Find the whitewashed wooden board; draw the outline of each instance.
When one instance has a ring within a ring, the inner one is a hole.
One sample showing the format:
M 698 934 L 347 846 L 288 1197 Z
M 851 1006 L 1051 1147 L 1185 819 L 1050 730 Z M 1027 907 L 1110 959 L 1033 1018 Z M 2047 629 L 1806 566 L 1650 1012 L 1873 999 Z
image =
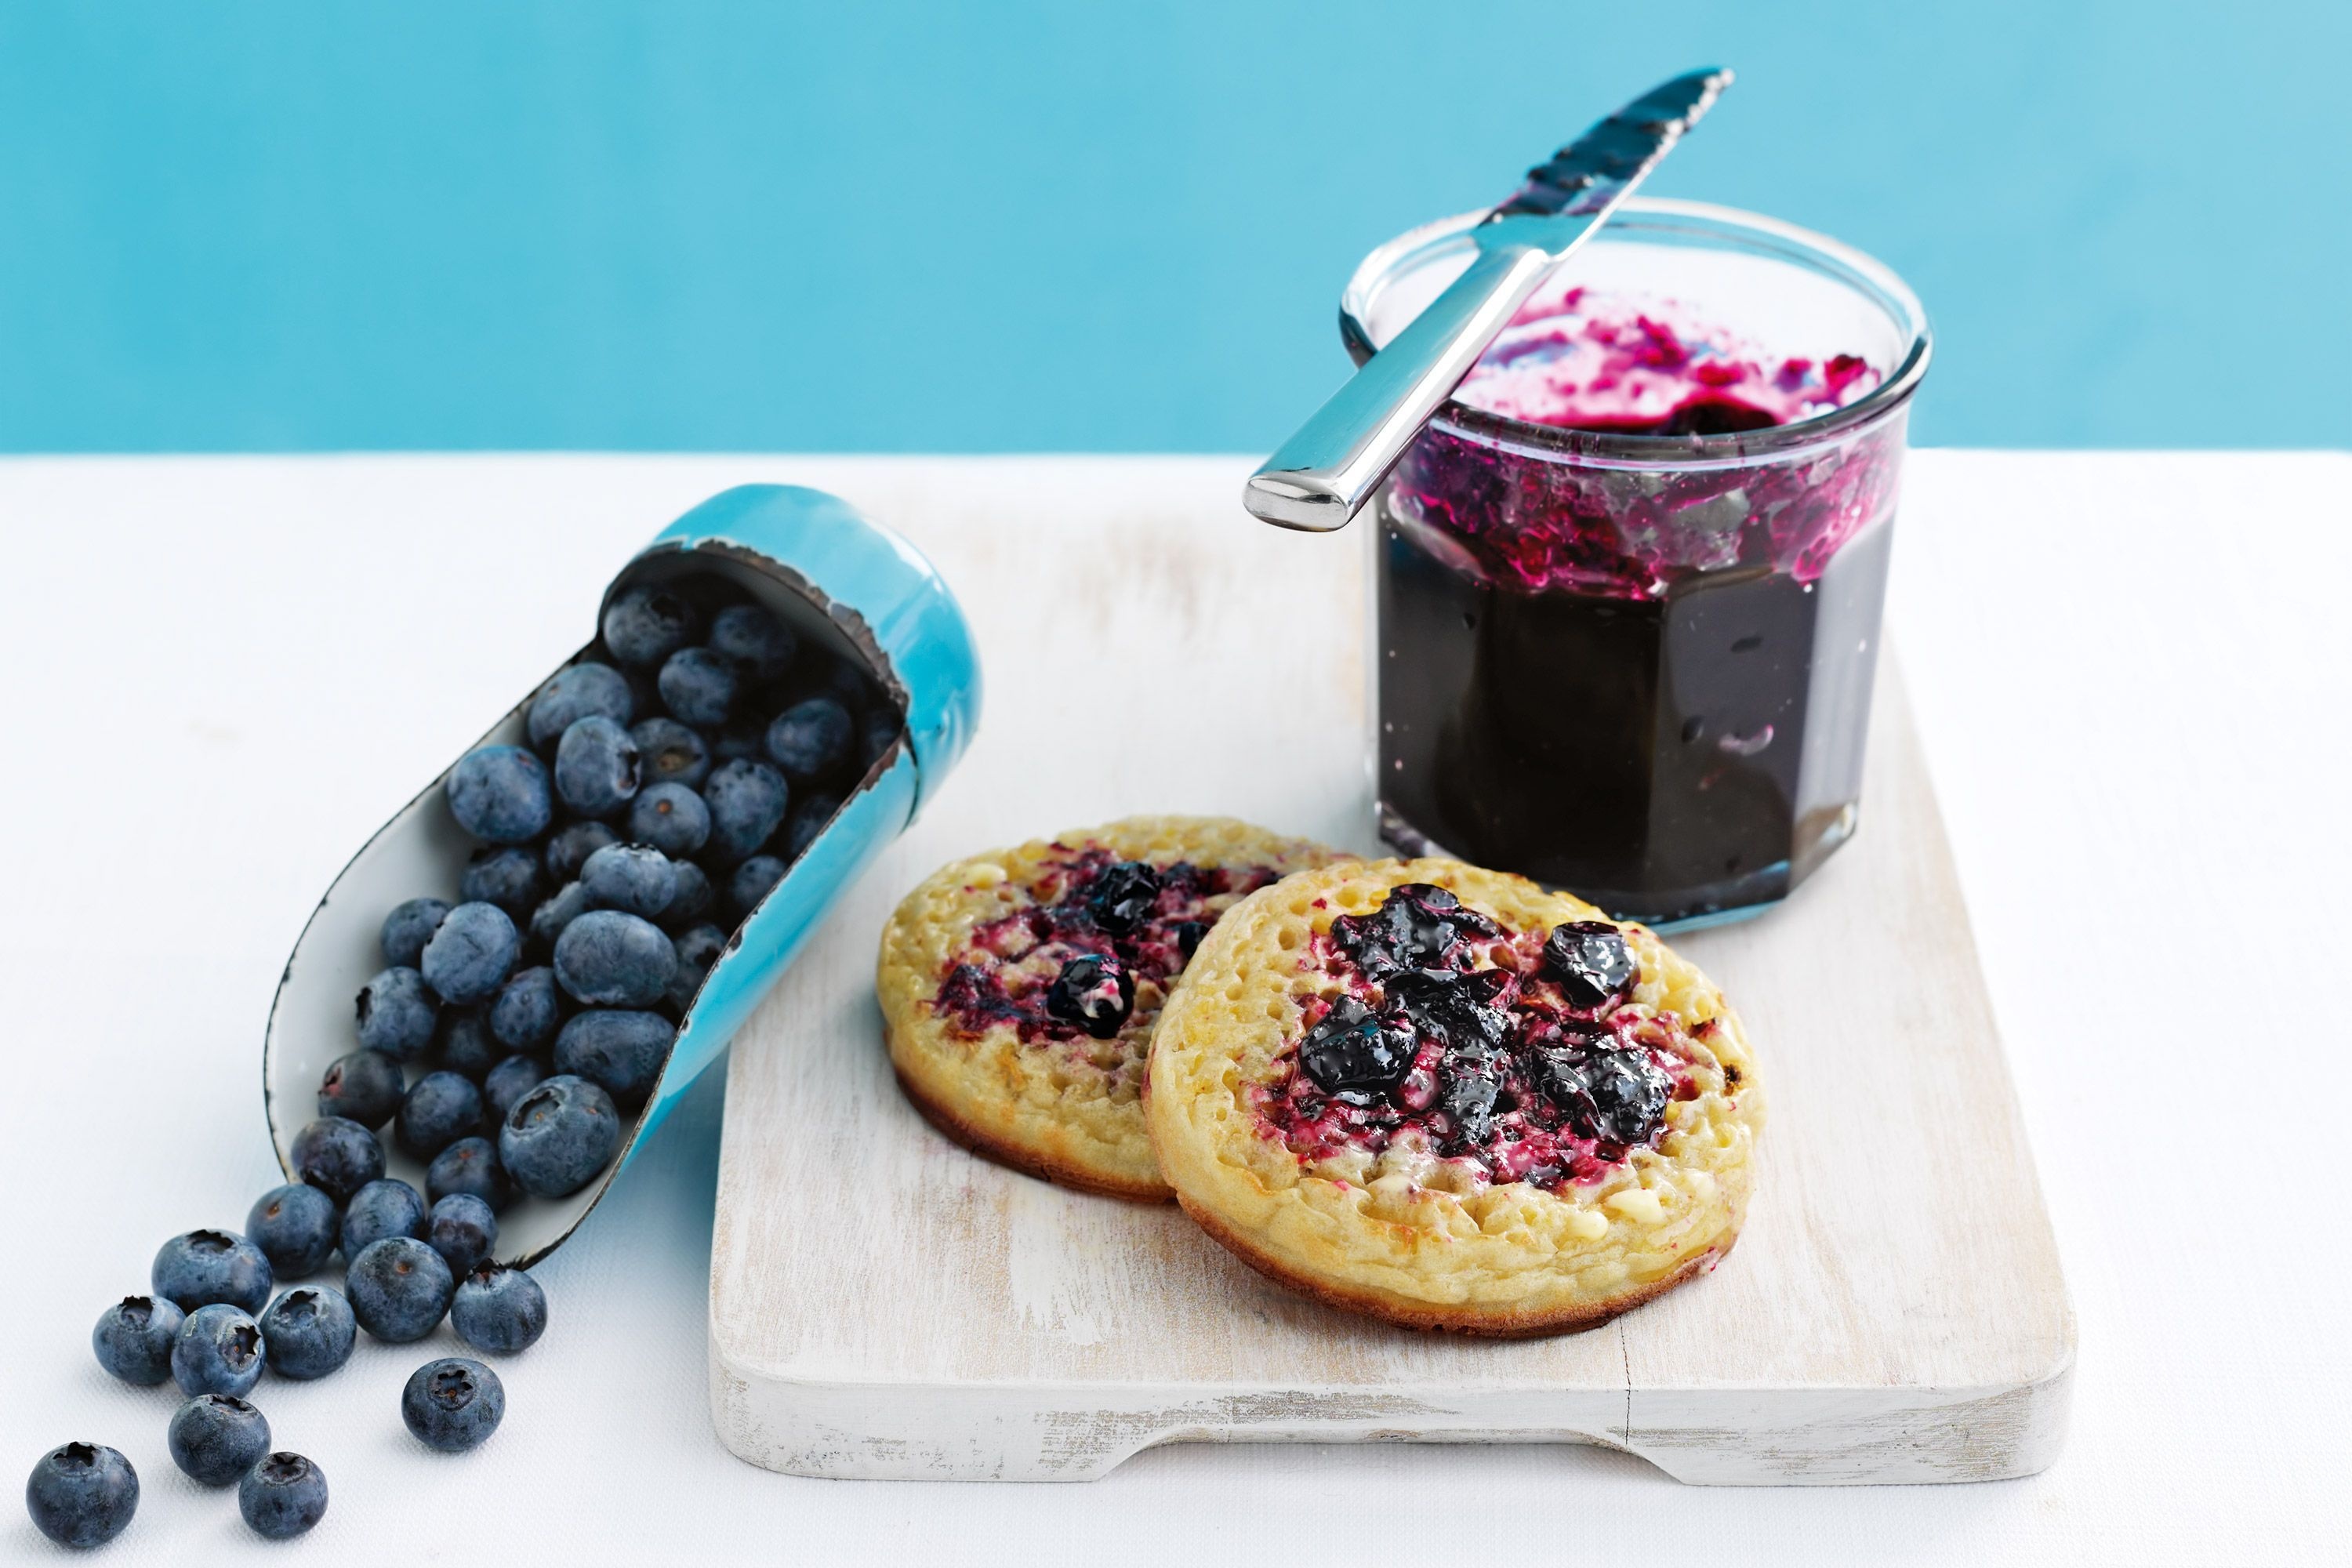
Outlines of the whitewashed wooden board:
M 1932 791 L 1893 660 L 1883 664 L 1860 834 L 1795 900 L 1763 920 L 1680 939 L 1739 1006 L 1761 1051 L 1771 1099 L 1758 1197 L 1738 1249 L 1713 1274 L 1590 1334 L 1517 1343 L 1426 1336 L 1335 1313 L 1262 1281 L 1170 1208 L 1144 1208 L 1060 1190 L 978 1160 L 929 1130 L 894 1088 L 871 989 L 876 940 L 889 907 L 940 860 L 1136 811 L 1227 812 L 1371 852 L 1363 672 L 1365 534 L 1290 536 L 1253 522 L 1218 470 L 1137 460 L 926 475 L 922 468 L 860 502 L 933 555 L 975 621 L 990 688 L 977 744 L 937 804 L 862 880 L 733 1046 L 712 1253 L 709 1334 L 713 1414 L 725 1444 L 751 1463 L 793 1473 L 852 1478 L 1087 1479 L 1155 1443 L 1192 1440 L 1575 1442 L 1622 1448 L 1691 1483 L 1945 1482 L 2018 1476 L 2046 1467 L 2063 1440 L 2074 1355 L 2074 1321 Z

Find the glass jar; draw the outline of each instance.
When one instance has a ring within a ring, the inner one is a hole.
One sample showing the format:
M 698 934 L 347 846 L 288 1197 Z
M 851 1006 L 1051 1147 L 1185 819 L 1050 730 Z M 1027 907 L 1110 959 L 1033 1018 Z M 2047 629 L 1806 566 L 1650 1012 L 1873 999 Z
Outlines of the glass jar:
M 1840 406 L 1838 378 L 1801 416 L 1757 428 L 1755 411 L 1725 403 L 1665 423 L 1687 435 L 1532 422 L 1482 408 L 1458 392 L 1416 439 L 1376 501 L 1375 792 L 1382 837 L 1406 854 L 1446 854 L 1571 890 L 1619 916 L 1662 925 L 1697 925 L 1759 912 L 1803 880 L 1853 832 L 1908 403 L 1925 374 L 1931 342 L 1918 301 L 1890 270 L 1832 241 L 1758 216 L 1694 203 L 1633 201 L 1562 269 L 1595 298 L 1702 312 L 1781 375 L 1873 377 Z M 1470 258 L 1473 213 L 1415 229 L 1370 253 L 1342 296 L 1342 334 L 1360 364 L 1442 289 Z

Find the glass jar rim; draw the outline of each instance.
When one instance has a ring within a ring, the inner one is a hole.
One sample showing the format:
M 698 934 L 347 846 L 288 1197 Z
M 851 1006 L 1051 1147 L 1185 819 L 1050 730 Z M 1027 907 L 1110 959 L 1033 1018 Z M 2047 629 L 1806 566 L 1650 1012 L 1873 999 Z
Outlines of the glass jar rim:
M 1790 423 L 1758 430 L 1710 435 L 1665 436 L 1576 430 L 1510 418 L 1449 398 L 1432 419 L 1470 436 L 1575 458 L 1687 465 L 1716 459 L 1738 460 L 1808 447 L 1874 422 L 1903 405 L 1917 391 L 1932 353 L 1932 335 L 1921 303 L 1897 275 L 1873 257 L 1825 236 L 1759 214 L 1713 204 L 1663 198 L 1628 199 L 1595 242 L 1640 230 L 1737 240 L 1750 250 L 1796 263 L 1843 283 L 1872 300 L 1912 337 L 1900 363 L 1878 385 L 1851 405 Z M 1483 208 L 1419 225 L 1376 247 L 1363 258 L 1343 291 L 1339 310 L 1341 338 L 1360 366 L 1378 350 L 1366 321 L 1377 290 L 1410 259 L 1471 229 L 1487 216 Z

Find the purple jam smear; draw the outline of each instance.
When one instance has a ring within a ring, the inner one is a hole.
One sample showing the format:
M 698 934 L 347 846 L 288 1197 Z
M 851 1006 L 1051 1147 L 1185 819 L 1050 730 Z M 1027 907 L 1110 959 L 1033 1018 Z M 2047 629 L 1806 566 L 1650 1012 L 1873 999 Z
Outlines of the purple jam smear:
M 1491 1184 L 1526 1182 L 1546 1190 L 1600 1181 L 1663 1135 L 1666 1105 L 1696 1096 L 1687 1038 L 1675 1016 L 1623 1009 L 1636 973 L 1616 928 L 1585 921 L 1548 931 L 1509 932 L 1433 885 L 1404 884 L 1370 915 L 1339 917 L 1308 950 L 1305 965 L 1344 981 L 1342 995 L 1310 1008 L 1286 1071 L 1253 1091 L 1263 1131 L 1308 1163 L 1354 1149 L 1377 1155 L 1401 1136 L 1417 1132 L 1439 1158 L 1468 1162 Z
M 972 1039 L 997 1026 L 1013 1026 L 1024 1045 L 1112 1037 L 1129 1018 L 1139 987 L 1149 982 L 1163 998 L 1223 909 L 1223 902 L 1279 879 L 1280 868 L 1265 866 L 1232 868 L 1122 861 L 1099 845 L 1073 849 L 1058 845 L 1044 880 L 1032 891 L 1036 903 L 980 925 L 944 973 L 933 1008 L 956 1036 Z

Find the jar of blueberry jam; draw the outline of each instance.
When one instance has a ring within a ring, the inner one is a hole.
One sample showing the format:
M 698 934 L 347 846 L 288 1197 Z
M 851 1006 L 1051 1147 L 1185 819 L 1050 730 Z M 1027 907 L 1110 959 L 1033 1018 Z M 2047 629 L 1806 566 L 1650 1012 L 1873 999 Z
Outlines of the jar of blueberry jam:
M 1410 448 L 1376 502 L 1375 789 L 1383 837 L 1407 854 L 1440 853 L 1522 874 L 1651 924 L 1697 924 L 1756 912 L 1784 897 L 1853 832 L 1907 407 L 1930 355 L 1920 306 L 1895 275 L 1862 254 L 1766 218 L 1694 204 L 1635 201 L 1538 291 Z M 1469 215 L 1412 230 L 1368 257 L 1342 300 L 1342 331 L 1360 363 L 1419 311 L 1467 262 Z

